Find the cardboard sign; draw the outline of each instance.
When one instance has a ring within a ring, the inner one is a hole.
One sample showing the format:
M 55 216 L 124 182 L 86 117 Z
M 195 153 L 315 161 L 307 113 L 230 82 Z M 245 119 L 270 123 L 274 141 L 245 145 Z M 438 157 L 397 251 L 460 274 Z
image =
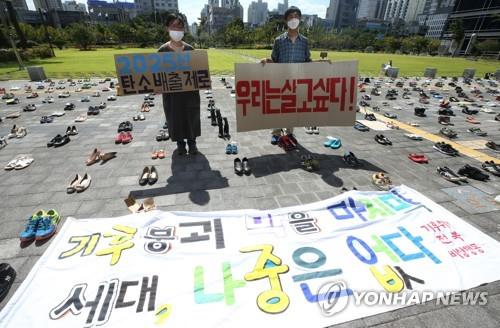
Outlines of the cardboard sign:
M 323 62 L 284 64 L 235 64 L 237 127 L 237 131 L 240 132 L 270 128 L 314 126 L 352 126 L 355 121 L 357 98 L 358 61 L 333 62 L 332 64 Z
M 199 90 L 200 89 L 211 89 L 211 83 L 208 62 L 208 56 L 206 51 L 194 50 L 196 51 L 174 52 L 163 52 L 140 54 L 129 54 L 115 55 L 115 65 L 120 88 L 121 95 L 128 95 L 146 93 L 170 93 Z

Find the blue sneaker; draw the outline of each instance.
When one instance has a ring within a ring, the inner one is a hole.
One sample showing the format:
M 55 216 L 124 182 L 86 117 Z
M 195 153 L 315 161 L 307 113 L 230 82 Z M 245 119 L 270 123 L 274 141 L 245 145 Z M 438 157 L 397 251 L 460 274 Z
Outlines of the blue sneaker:
M 280 136 L 278 135 L 272 135 L 271 142 L 272 146 L 273 145 L 279 144 L 278 143 Z
M 232 146 L 231 144 L 227 144 L 226 149 L 226 154 L 232 154 Z
M 23 242 L 27 242 L 32 240 L 35 239 L 36 233 L 38 228 L 40 224 L 40 222 L 45 213 L 42 209 L 32 215 L 28 220 L 25 230 L 20 233 L 20 241 Z
M 56 232 L 58 224 L 60 220 L 60 215 L 54 210 L 50 210 L 45 212 L 36 231 L 35 240 L 43 240 L 49 238 Z
M 341 139 L 337 138 L 334 138 L 334 139 L 330 145 L 330 148 L 334 149 L 338 149 L 342 146 Z
M 234 154 L 238 154 L 238 148 L 236 144 L 235 143 L 231 143 L 233 144 L 230 144 L 231 148 L 231 153 Z

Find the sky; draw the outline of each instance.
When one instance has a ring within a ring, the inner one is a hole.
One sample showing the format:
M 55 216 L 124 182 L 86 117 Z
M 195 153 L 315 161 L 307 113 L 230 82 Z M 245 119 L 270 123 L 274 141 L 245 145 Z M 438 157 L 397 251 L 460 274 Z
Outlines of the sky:
M 330 0 L 289 0 L 289 6 L 293 5 L 299 7 L 303 14 L 317 14 L 320 18 L 325 18 L 326 10 L 329 4 Z M 202 9 L 209 0 L 178 0 L 179 6 L 179 11 L 186 15 L 190 24 L 196 22 Z M 239 0 L 244 9 L 244 21 L 247 22 L 247 15 L 248 7 L 251 2 L 257 0 Z M 262 0 L 268 3 L 268 9 L 271 10 L 276 9 L 279 2 L 283 2 L 283 0 Z M 26 0 L 29 8 L 35 10 L 33 0 Z M 86 4 L 87 0 L 76 0 L 77 2 Z M 134 2 L 130 0 L 124 0 L 127 2 Z M 111 2 L 111 0 L 106 1 Z

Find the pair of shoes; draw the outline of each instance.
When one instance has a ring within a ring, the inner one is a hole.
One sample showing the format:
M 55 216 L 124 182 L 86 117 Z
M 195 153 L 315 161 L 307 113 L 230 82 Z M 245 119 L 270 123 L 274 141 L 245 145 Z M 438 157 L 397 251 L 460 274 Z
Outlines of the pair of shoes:
M 309 134 L 319 134 L 319 128 L 314 126 L 312 127 L 306 127 L 304 128 L 306 133 Z
M 353 127 L 358 130 L 364 132 L 371 130 L 367 127 L 367 126 L 360 122 L 356 121 L 355 125 Z
M 18 170 L 23 169 L 29 166 L 34 160 L 34 158 L 28 155 L 19 155 L 8 163 L 4 168 L 6 170 L 14 170 L 12 169 Z
M 379 189 L 384 191 L 388 191 L 394 187 L 391 180 L 389 176 L 382 172 L 379 172 L 372 175 L 372 181 L 375 186 Z
M 500 144 L 498 144 L 493 141 L 489 141 L 484 145 L 490 149 L 496 152 L 500 152 Z
M 66 111 L 70 111 L 75 109 L 75 105 L 72 103 L 66 103 L 64 109 Z
M 22 243 L 27 242 L 34 240 L 44 240 L 49 238 L 55 234 L 56 230 L 61 218 L 59 214 L 56 210 L 51 209 L 50 211 L 40 210 L 32 215 L 28 220 L 25 230 L 20 233 L 20 240 Z
M 0 266 L 0 303 L 4 300 L 8 293 L 15 280 L 16 276 L 16 272 L 12 266 L 11 266 L 7 263 L 1 263 Z
M 234 161 L 234 170 L 237 175 L 241 175 L 243 174 L 247 175 L 251 174 L 251 168 L 248 160 L 245 156 L 243 159 L 237 158 Z
M 482 131 L 480 128 L 478 128 L 472 127 L 474 128 L 470 128 L 469 127 L 468 132 L 472 133 L 477 136 L 487 136 L 487 132 Z
M 133 131 L 133 126 L 131 122 L 129 121 L 124 121 L 126 122 L 121 122 L 118 127 L 117 132 L 128 132 Z
M 70 183 L 67 188 L 67 193 L 70 194 L 75 192 L 75 191 L 79 193 L 84 191 L 90 186 L 91 182 L 91 177 L 87 172 L 83 177 L 78 174 L 76 174 L 76 176 Z
M 417 163 L 428 163 L 428 159 L 425 155 L 421 154 L 412 153 L 408 155 L 408 158 L 413 161 Z
M 466 118 L 466 122 L 473 124 L 480 124 L 480 121 L 476 120 L 474 117 L 470 116 L 469 116 L 467 117 Z
M 438 151 L 444 154 L 451 156 L 458 156 L 459 154 L 459 152 L 451 146 L 451 145 L 444 142 L 439 142 L 434 144 L 433 148 Z
M 80 115 L 73 121 L 78 122 L 85 122 L 87 119 L 87 115 L 85 114 L 81 114 L 83 115 Z
M 385 145 L 392 145 L 392 142 L 386 137 L 384 135 L 380 134 L 381 135 L 376 135 L 374 139 L 376 139 L 374 140 L 380 144 Z
M 427 115 L 425 114 L 426 108 L 422 107 L 415 107 L 414 110 L 414 115 L 420 117 L 426 117 Z
M 156 141 L 161 142 L 161 141 L 165 141 L 169 140 L 170 136 L 169 135 L 168 129 L 162 130 L 164 129 L 160 130 L 156 136 Z
M 457 137 L 457 133 L 453 130 L 449 128 L 445 127 L 441 129 L 440 129 L 439 133 L 449 138 L 455 138 Z
M 133 138 L 131 133 L 129 132 L 120 132 L 115 138 L 115 144 L 127 144 L 131 142 Z
M 500 164 L 497 164 L 493 161 L 486 161 L 482 164 L 482 168 L 489 173 L 490 173 L 496 176 L 500 176 Z
M 24 127 L 18 127 L 15 125 L 14 125 L 11 130 L 11 132 L 7 135 L 7 139 L 16 138 L 22 138 L 27 135 L 27 129 Z
M 320 164 L 318 160 L 313 158 L 313 156 L 311 155 L 303 156 L 305 155 L 301 156 L 301 164 L 304 169 L 309 172 L 316 171 L 320 170 Z
M 40 120 L 40 123 L 43 124 L 48 123 L 52 123 L 54 119 L 53 117 L 49 116 L 42 116 Z
M 155 151 L 152 152 L 152 154 L 151 158 L 154 159 L 164 159 L 165 157 L 165 152 L 162 148 L 161 150 Z
M 0 149 L 1 149 L 7 146 L 8 143 L 5 137 L 1 137 L 0 140 Z
M 88 116 L 93 115 L 98 115 L 100 112 L 100 110 L 98 106 L 89 106 L 88 111 L 87 109 L 87 114 Z
M 386 122 L 386 126 L 391 129 L 394 129 L 399 130 L 399 126 L 398 125 L 397 126 L 395 122 L 391 121 L 390 122 Z
M 346 164 L 351 167 L 356 167 L 361 165 L 361 163 L 355 155 L 351 152 L 347 152 L 343 154 L 343 159 Z
M 139 180 L 139 185 L 143 186 L 147 184 L 151 185 L 155 184 L 158 180 L 158 174 L 156 169 L 155 166 L 151 166 L 151 168 L 147 167 L 144 168 Z
M 376 119 L 375 115 L 370 113 L 371 114 L 365 114 L 365 120 L 372 121 L 376 121 Z
M 353 190 L 351 191 L 356 191 L 358 190 L 354 185 L 351 190 L 347 189 L 349 188 L 343 187 L 341 189 L 342 192 L 347 192 Z
M 439 115 L 448 116 L 455 116 L 454 112 L 450 109 L 446 108 L 447 109 L 439 109 L 438 112 Z
M 449 116 L 439 116 L 438 119 L 438 123 L 442 125 L 455 125 L 451 123 L 451 120 Z
M 471 115 L 478 114 L 478 110 L 468 110 L 470 109 L 466 106 L 464 106 L 462 110 L 462 114 L 463 113 L 467 115 Z
M 148 198 L 144 199 L 143 203 L 139 205 L 136 201 L 132 196 L 129 196 L 128 198 L 124 200 L 125 203 L 129 210 L 133 213 L 138 213 L 151 211 L 156 209 L 156 206 L 153 198 Z
M 235 143 L 234 141 L 228 144 L 227 143 L 226 150 L 226 154 L 234 154 L 234 155 L 238 153 L 238 148 L 236 142 Z
M 457 183 L 460 182 L 468 182 L 468 181 L 467 177 L 456 174 L 454 171 L 449 168 L 445 166 L 446 167 L 437 167 L 437 173 L 443 178 L 448 181 Z
M 333 149 L 338 149 L 342 146 L 341 139 L 339 138 L 335 138 L 331 136 L 327 136 L 327 140 L 324 142 L 324 146 L 327 147 L 329 147 Z
M 219 116 L 217 119 L 218 126 L 219 130 L 218 137 L 221 138 L 226 139 L 230 139 L 229 129 L 229 125 L 226 117 L 223 118 Z M 219 114 L 217 115 L 220 115 L 220 111 L 217 110 Z
M 396 119 L 397 117 L 397 115 L 392 113 L 386 112 L 385 111 L 384 116 L 391 119 Z
M 95 148 L 89 157 L 86 161 L 86 165 L 89 166 L 94 164 L 102 160 L 101 164 L 103 164 L 112 159 L 116 157 L 117 152 L 110 152 L 104 153 L 99 150 L 100 149 Z
M 78 134 L 78 130 L 77 130 L 76 126 L 68 126 L 66 131 L 66 135 L 68 135 L 73 136 Z
M 63 135 L 58 134 L 51 140 L 47 143 L 47 147 L 53 147 L 51 146 L 58 147 L 59 147 L 64 145 L 70 142 L 71 140 L 67 134 Z
M 295 149 L 297 145 L 296 141 L 295 143 L 294 140 L 295 138 L 291 134 L 289 135 L 285 135 L 280 137 L 278 141 L 278 146 L 282 148 L 286 151 L 290 151 Z
M 481 181 L 486 181 L 489 179 L 489 175 L 483 173 L 477 168 L 467 164 L 462 167 L 462 168 L 458 170 L 458 174 L 465 176 L 469 178 Z
M 105 109 L 107 105 L 106 104 L 105 102 L 102 102 L 98 105 L 96 106 L 100 109 Z
M 133 120 L 136 121 L 141 121 L 145 120 L 145 118 L 144 114 L 140 114 L 133 116 Z
M 416 134 L 403 134 L 407 137 L 412 140 L 420 141 L 423 140 L 423 137 Z
M 27 112 L 31 112 L 36 110 L 36 105 L 34 104 L 27 104 L 27 105 L 23 107 L 23 111 Z

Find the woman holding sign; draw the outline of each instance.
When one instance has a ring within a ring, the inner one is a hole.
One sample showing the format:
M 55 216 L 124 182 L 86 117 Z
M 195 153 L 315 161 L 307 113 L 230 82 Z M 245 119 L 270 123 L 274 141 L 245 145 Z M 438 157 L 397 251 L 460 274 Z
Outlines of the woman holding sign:
M 166 93 L 163 94 L 163 106 L 170 136 L 172 140 L 177 142 L 177 155 L 186 155 L 188 152 L 185 148 L 187 143 L 190 155 L 194 155 L 198 153 L 196 142 L 196 138 L 201 135 L 200 108 L 200 98 L 199 91 L 184 91 L 186 92 Z M 161 52 L 178 52 L 195 50 L 192 46 L 182 41 L 186 23 L 185 17 L 181 14 L 172 14 L 167 17 L 166 27 L 170 40 L 161 46 L 158 51 Z

